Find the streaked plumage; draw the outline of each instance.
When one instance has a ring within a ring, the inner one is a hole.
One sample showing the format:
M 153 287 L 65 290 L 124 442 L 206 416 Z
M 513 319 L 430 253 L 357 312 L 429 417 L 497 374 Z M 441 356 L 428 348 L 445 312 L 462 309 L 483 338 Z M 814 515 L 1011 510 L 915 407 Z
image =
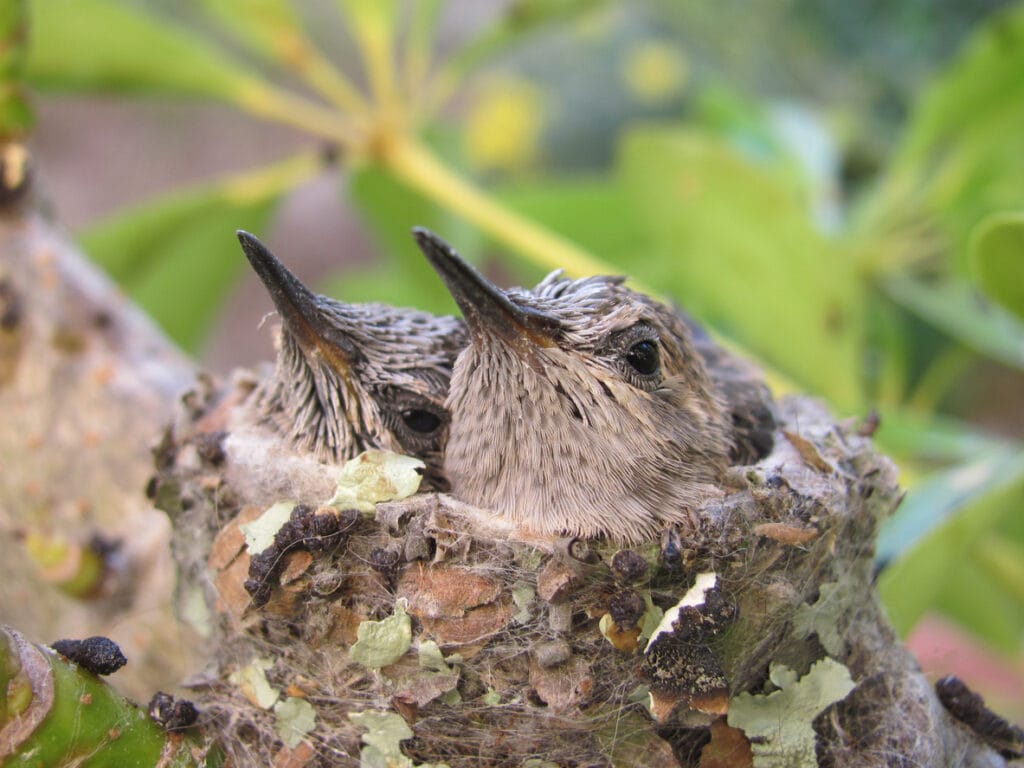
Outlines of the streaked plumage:
M 554 273 L 532 290 L 498 290 L 431 232 L 416 230 L 416 240 L 459 304 L 469 326 L 471 341 L 455 363 L 447 405 L 453 419 L 444 466 L 456 497 L 495 511 L 524 529 L 535 533 L 604 536 L 625 543 L 653 537 L 664 525 L 688 521 L 691 508 L 721 492 L 717 487 L 729 460 L 731 441 L 727 408 L 715 390 L 683 320 L 669 308 L 623 286 L 621 278 L 595 277 L 572 281 Z
M 369 448 L 381 448 L 419 457 L 428 465 L 428 479 L 437 487 L 445 486 L 439 469 L 450 422 L 444 404 L 454 359 L 466 342 L 465 328 L 458 319 L 377 304 L 348 304 L 315 294 L 306 287 L 252 234 L 237 232 L 245 254 L 270 293 L 282 321 L 275 374 L 261 382 L 251 399 L 254 417 L 278 432 L 298 450 L 310 451 L 323 461 L 344 461 Z

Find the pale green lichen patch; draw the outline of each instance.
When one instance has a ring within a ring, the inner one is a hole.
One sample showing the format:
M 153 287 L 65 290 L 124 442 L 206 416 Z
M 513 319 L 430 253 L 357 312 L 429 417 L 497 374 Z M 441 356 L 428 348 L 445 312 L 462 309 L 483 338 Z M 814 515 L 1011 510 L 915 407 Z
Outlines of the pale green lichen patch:
M 818 600 L 813 605 L 804 604 L 798 607 L 794 615 L 794 634 L 801 639 L 815 632 L 822 646 L 830 655 L 838 656 L 844 651 L 844 643 L 840 629 L 840 620 L 844 612 L 844 606 L 852 604 L 854 596 L 849 594 L 851 587 L 844 588 L 841 583 L 831 582 L 820 585 Z
M 643 597 L 647 607 L 645 612 L 640 622 L 641 630 L 639 636 L 639 640 L 645 640 L 651 638 L 655 633 L 663 620 L 664 614 L 661 608 L 653 604 L 650 594 L 645 591 Z
M 268 508 L 257 518 L 251 522 L 239 526 L 245 538 L 245 542 L 249 553 L 254 556 L 259 554 L 273 544 L 275 537 L 283 525 L 287 523 L 295 506 L 295 502 L 283 501 L 274 504 Z
M 360 736 L 364 745 L 360 753 L 360 768 L 448 768 L 444 763 L 426 763 L 416 764 L 401 751 L 400 742 L 413 737 L 413 732 L 403 718 L 396 713 L 373 711 L 349 713 L 348 718 L 357 726 L 367 731 Z
M 373 512 L 377 503 L 404 499 L 412 495 L 419 489 L 425 464 L 417 459 L 387 451 L 369 450 L 348 461 L 338 474 L 335 495 L 326 503 L 340 509 L 356 509 L 363 512 Z
M 248 664 L 232 673 L 229 677 L 229 681 L 240 688 L 249 700 L 254 704 L 264 709 L 270 709 L 279 700 L 280 692 L 271 686 L 266 677 L 265 672 L 273 666 L 273 660 L 266 658 L 257 658 Z
M 392 664 L 404 655 L 411 645 L 411 621 L 405 610 L 404 601 L 400 600 L 395 604 L 395 613 L 381 621 L 362 621 L 357 628 L 357 640 L 350 649 L 351 659 L 368 668 L 377 669 Z
M 728 725 L 743 730 L 752 745 L 754 768 L 816 768 L 814 718 L 830 705 L 845 698 L 855 686 L 846 667 L 829 657 L 814 664 L 806 675 L 799 680 L 796 672 L 780 664 L 772 664 L 770 668 L 771 682 L 780 689 L 765 695 L 738 694 L 729 704 Z
M 289 748 L 293 749 L 301 743 L 306 735 L 312 731 L 316 724 L 316 715 L 313 706 L 304 699 L 296 697 L 288 697 L 279 701 L 274 705 L 273 710 L 276 717 L 276 733 Z
M 197 585 L 186 585 L 184 589 L 184 594 L 179 603 L 179 609 L 182 620 L 198 633 L 202 638 L 209 638 L 213 631 L 210 611 L 204 591 Z
M 418 659 L 420 666 L 437 673 L 448 674 L 454 671 L 454 665 L 462 662 L 462 656 L 456 653 L 446 658 L 437 643 L 432 640 L 426 640 L 419 643 L 418 650 Z
M 533 604 L 536 598 L 536 592 L 533 586 L 527 582 L 522 580 L 514 582 L 511 589 L 513 602 L 516 608 L 516 612 L 513 616 L 513 621 L 521 625 L 525 625 L 529 623 L 533 615 Z
M 481 697 L 482 703 L 488 706 L 497 706 L 501 704 L 501 695 L 493 688 L 488 688 L 487 692 Z

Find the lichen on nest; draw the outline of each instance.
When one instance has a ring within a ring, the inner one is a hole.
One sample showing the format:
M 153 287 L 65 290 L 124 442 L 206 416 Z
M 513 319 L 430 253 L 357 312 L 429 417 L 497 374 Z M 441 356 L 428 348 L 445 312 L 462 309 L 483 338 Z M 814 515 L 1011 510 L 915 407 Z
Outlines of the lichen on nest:
M 313 467 L 316 483 L 294 478 L 290 497 L 265 492 L 260 463 L 225 439 L 231 409 L 252 390 L 243 376 L 221 387 L 210 381 L 192 394 L 161 446 L 154 492 L 174 521 L 176 550 L 182 570 L 181 599 L 202 621 L 213 657 L 209 672 L 195 685 L 194 698 L 238 764 L 313 765 L 382 764 L 471 766 L 566 765 L 698 765 L 703 748 L 728 729 L 725 714 L 735 696 L 762 696 L 776 689 L 768 669 L 785 667 L 790 691 L 824 658 L 858 683 L 873 680 L 874 694 L 803 710 L 802 758 L 835 765 L 881 765 L 902 740 L 919 742 L 944 712 L 929 705 L 927 687 L 892 637 L 870 592 L 872 543 L 877 522 L 894 508 L 900 496 L 892 463 L 880 456 L 853 423 L 834 425 L 819 404 L 798 397 L 782 402 L 774 451 L 754 466 L 731 468 L 728 494 L 692 511 L 693 526 L 624 552 L 605 542 L 558 538 L 519 540 L 494 525 L 492 516 L 437 493 L 420 493 L 361 512 L 333 498 L 323 483 L 324 464 Z M 255 555 L 246 548 L 243 529 L 267 509 L 287 500 L 289 529 L 269 548 Z M 714 591 L 680 607 L 699 574 L 714 574 Z M 656 653 L 648 641 L 669 609 L 677 611 Z M 877 735 L 854 745 L 843 739 L 869 721 Z M 306 702 L 311 709 L 284 708 L 285 701 Z M 816 737 L 807 753 L 806 733 L 812 725 Z M 930 753 L 942 762 L 941 744 Z M 212 438 L 224 450 L 208 450 Z

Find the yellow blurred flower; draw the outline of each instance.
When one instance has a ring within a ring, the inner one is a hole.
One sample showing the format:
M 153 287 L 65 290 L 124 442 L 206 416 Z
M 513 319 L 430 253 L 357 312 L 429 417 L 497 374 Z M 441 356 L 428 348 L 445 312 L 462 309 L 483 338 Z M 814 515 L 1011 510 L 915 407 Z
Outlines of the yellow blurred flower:
M 525 80 L 513 78 L 500 78 L 485 85 L 470 111 L 467 119 L 464 136 L 467 158 L 479 170 L 519 171 L 529 167 L 537 157 L 544 115 L 543 94 L 539 88 Z
M 635 46 L 626 52 L 623 68 L 623 78 L 629 91 L 637 100 L 646 104 L 657 104 L 666 101 L 680 92 L 685 85 L 689 75 L 689 63 L 683 53 L 676 47 L 667 43 L 658 41 L 648 41 Z

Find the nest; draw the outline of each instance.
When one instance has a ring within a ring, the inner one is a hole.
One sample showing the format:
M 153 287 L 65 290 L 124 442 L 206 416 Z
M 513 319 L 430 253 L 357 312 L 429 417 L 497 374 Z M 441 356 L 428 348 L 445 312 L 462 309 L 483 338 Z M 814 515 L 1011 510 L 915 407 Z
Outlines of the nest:
M 894 466 L 872 448 L 868 431 L 853 423 L 834 425 L 821 405 L 800 397 L 781 402 L 774 450 L 758 464 L 731 468 L 727 495 L 693 511 L 692 526 L 630 550 L 582 540 L 515 541 L 485 523 L 490 515 L 433 492 L 378 505 L 373 513 L 324 506 L 334 469 L 314 462 L 284 464 L 232 426 L 232 415 L 252 390 L 252 380 L 239 376 L 224 386 L 203 379 L 158 449 L 154 496 L 174 521 L 182 610 L 208 636 L 211 658 L 207 673 L 190 683 L 205 722 L 214 727 L 235 765 L 313 765 L 583 766 L 695 766 L 731 747 L 741 751 L 718 765 L 749 765 L 751 745 L 725 718 L 740 693 L 764 694 L 779 687 L 774 668 L 802 677 L 823 660 L 847 670 L 855 688 L 841 701 L 810 717 L 812 760 L 828 766 L 944 763 L 951 758 L 938 732 L 951 723 L 885 623 L 872 591 L 872 549 L 877 523 L 894 509 L 900 497 Z M 242 526 L 287 499 L 286 519 L 269 547 L 254 557 L 245 544 Z

